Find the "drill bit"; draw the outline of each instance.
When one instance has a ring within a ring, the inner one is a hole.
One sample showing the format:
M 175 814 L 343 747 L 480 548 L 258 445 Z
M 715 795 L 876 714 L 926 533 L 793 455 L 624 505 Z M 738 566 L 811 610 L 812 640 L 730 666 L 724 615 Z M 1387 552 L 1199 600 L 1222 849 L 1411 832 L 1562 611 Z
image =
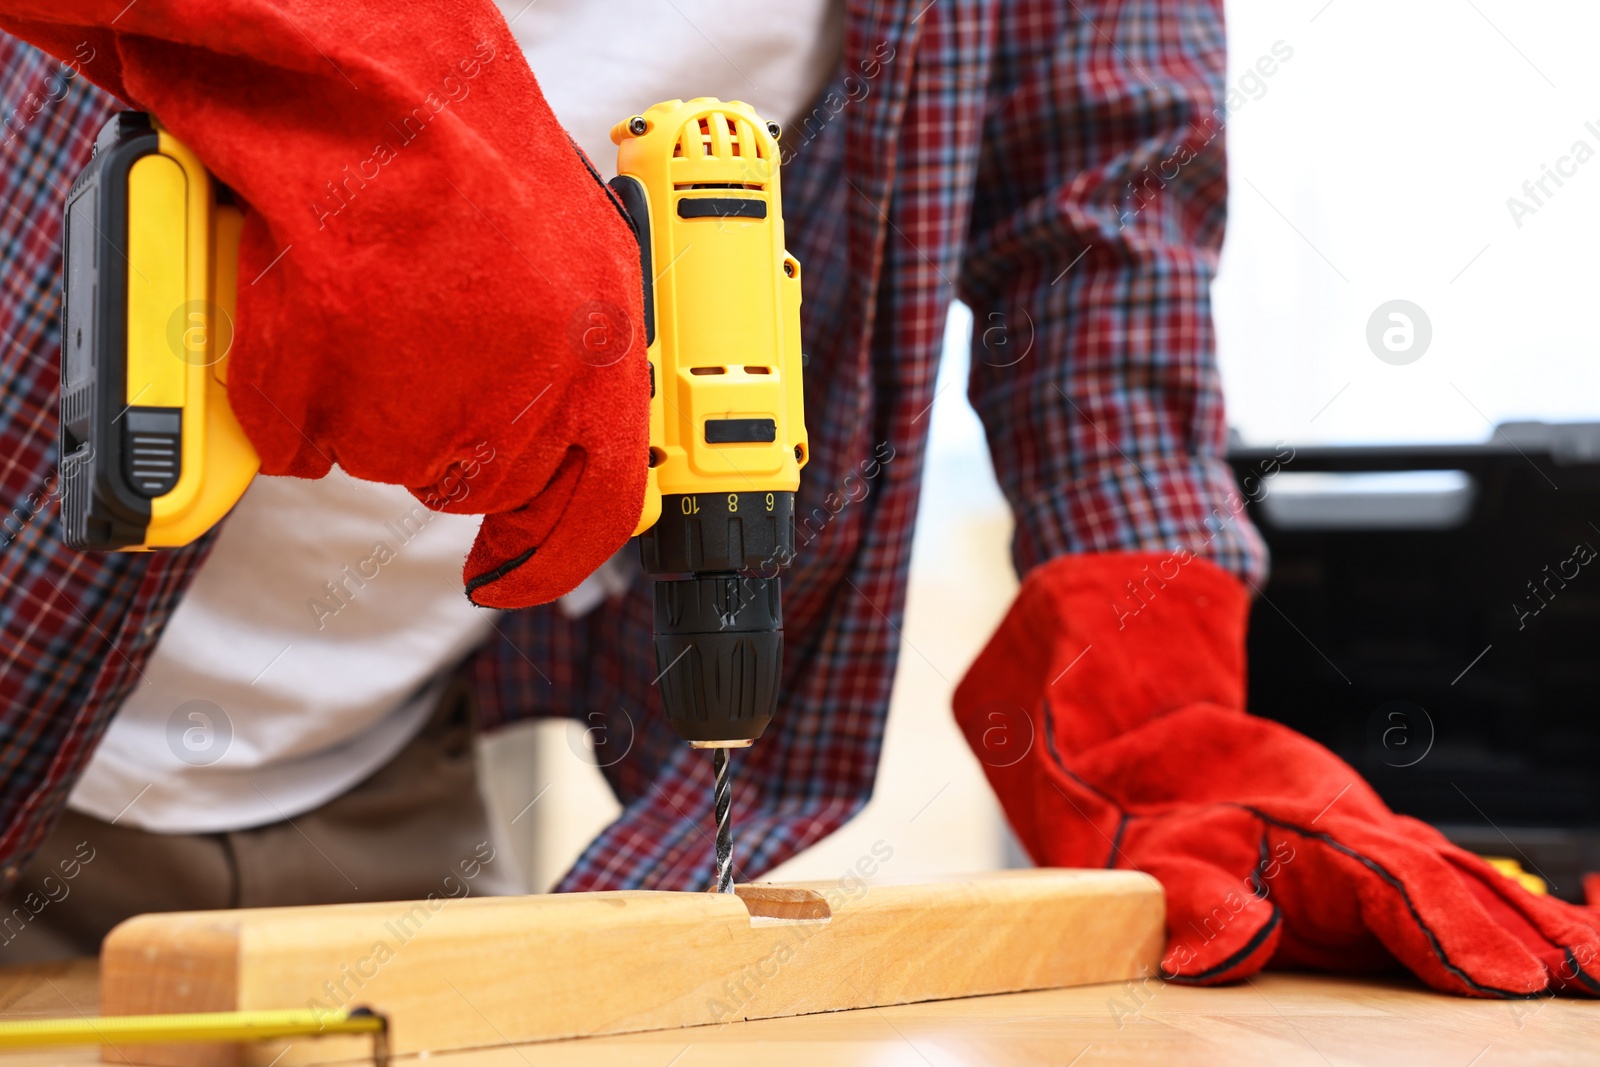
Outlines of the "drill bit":
M 714 798 L 714 808 L 717 823 L 715 845 L 716 877 L 717 891 L 724 893 L 733 893 L 731 814 L 731 791 L 728 771 L 729 758 L 727 749 L 719 747 L 713 750 L 713 766 L 715 775 Z

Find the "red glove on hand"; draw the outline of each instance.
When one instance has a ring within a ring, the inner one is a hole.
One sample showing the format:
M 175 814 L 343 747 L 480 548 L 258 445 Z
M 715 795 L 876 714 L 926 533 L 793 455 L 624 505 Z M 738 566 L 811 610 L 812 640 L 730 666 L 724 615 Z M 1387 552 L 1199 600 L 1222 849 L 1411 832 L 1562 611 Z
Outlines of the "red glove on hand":
M 1208 984 L 1249 976 L 1267 965 L 1335 970 L 1373 970 L 1398 960 L 1437 990 L 1479 996 L 1525 996 L 1548 990 L 1600 993 L 1600 914 L 1529 892 L 1421 822 L 1392 813 L 1351 766 L 1288 727 L 1244 713 L 1244 642 L 1249 598 L 1238 579 L 1182 550 L 1176 555 L 1118 554 L 1060 558 L 1031 572 L 1004 622 L 956 690 L 955 714 L 1027 850 L 1042 865 L 1139 868 L 1159 878 L 1167 892 L 1169 940 L 1162 964 L 1163 977 Z
M 362 0 L 3 0 L 0 27 L 66 60 L 82 75 L 156 117 L 199 156 L 245 208 L 229 386 L 231 404 L 269 474 L 323 477 L 334 462 L 356 477 L 406 486 L 430 507 L 487 515 L 464 571 L 469 593 L 481 605 L 520 608 L 567 592 L 625 542 L 641 514 L 647 471 L 648 401 L 638 249 L 625 215 L 552 115 L 501 15 L 488 0 L 428 0 L 400 5 Z M 610 326 L 602 345 L 594 345 L 596 322 Z

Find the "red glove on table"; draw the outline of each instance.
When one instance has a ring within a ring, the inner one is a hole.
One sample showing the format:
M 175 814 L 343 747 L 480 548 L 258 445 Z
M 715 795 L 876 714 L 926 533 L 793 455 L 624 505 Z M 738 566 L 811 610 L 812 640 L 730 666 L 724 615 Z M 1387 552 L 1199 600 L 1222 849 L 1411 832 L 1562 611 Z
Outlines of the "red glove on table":
M 489 0 L 137 0 L 0 0 L 0 27 L 62 58 L 88 79 L 156 117 L 199 156 L 245 207 L 229 397 L 268 474 L 323 477 L 334 462 L 356 477 L 406 486 L 430 507 L 487 515 L 464 571 L 471 597 L 483 605 L 518 607 L 555 598 L 573 587 L 626 541 L 640 515 L 647 473 L 648 405 L 638 248 L 622 211 L 552 115 L 502 17 Z
M 1525 996 L 1548 990 L 1600 993 L 1600 913 L 1529 892 L 1423 823 L 1391 812 L 1356 771 L 1312 740 L 1243 711 L 1247 593 L 1237 578 L 1183 550 L 1176 554 L 1112 554 L 1062 558 L 1033 570 L 1000 628 L 955 691 L 955 713 L 1023 844 L 1040 865 L 1138 868 L 1158 877 L 1167 891 L 1168 937 L 1163 976 L 1203 984 L 1239 979 L 1271 965 L 1346 971 L 1376 969 L 1399 961 L 1437 990 L 1479 996 Z

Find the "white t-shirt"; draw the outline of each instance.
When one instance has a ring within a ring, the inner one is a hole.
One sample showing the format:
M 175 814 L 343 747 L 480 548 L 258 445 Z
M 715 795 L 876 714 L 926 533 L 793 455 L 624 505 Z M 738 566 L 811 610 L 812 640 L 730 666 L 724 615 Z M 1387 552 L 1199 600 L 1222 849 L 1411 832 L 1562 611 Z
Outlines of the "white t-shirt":
M 419 729 L 437 701 L 444 671 L 490 634 L 493 614 L 473 607 L 461 590 L 461 565 L 480 519 L 432 512 L 399 487 L 355 480 L 337 470 L 322 480 L 258 476 L 241 499 L 115 718 L 69 800 L 69 806 L 98 818 L 161 832 L 220 832 L 273 822 L 311 809 L 342 793 L 393 757 Z
M 611 0 L 496 0 L 555 114 L 605 177 L 614 176 L 616 149 L 609 137 L 613 125 L 662 101 L 706 96 L 745 101 L 761 115 L 787 126 L 811 109 L 838 65 L 842 48 L 843 0 Z
M 156 832 L 216 832 L 266 824 L 306 812 L 345 792 L 392 758 L 422 726 L 439 697 L 448 669 L 491 634 L 495 613 L 474 608 L 461 591 L 461 569 L 480 520 L 428 511 L 402 488 L 355 480 L 337 470 L 322 481 L 258 476 L 233 512 L 68 801 L 72 810 Z M 808 110 L 838 63 L 842 21 L 841 0 L 640 0 L 604 4 L 574 0 L 499 0 L 502 9 L 556 115 L 607 177 L 615 172 L 611 125 L 662 100 L 700 96 L 741 99 L 786 125 Z M 572 610 L 591 608 L 613 584 L 596 577 L 567 599 Z

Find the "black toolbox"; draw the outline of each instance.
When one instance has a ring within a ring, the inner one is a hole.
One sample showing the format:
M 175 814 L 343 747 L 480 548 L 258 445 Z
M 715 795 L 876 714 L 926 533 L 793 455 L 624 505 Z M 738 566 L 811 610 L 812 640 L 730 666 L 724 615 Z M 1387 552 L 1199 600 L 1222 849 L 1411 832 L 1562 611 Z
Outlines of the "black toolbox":
M 1253 605 L 1248 649 L 1250 709 L 1318 739 L 1360 770 L 1395 810 L 1429 821 L 1473 852 L 1513 857 L 1565 899 L 1581 900 L 1581 875 L 1600 868 L 1600 424 L 1507 423 L 1485 445 L 1232 447 L 1228 457 L 1273 557 L 1270 578 Z M 1393 481 L 1430 483 L 1396 488 Z

